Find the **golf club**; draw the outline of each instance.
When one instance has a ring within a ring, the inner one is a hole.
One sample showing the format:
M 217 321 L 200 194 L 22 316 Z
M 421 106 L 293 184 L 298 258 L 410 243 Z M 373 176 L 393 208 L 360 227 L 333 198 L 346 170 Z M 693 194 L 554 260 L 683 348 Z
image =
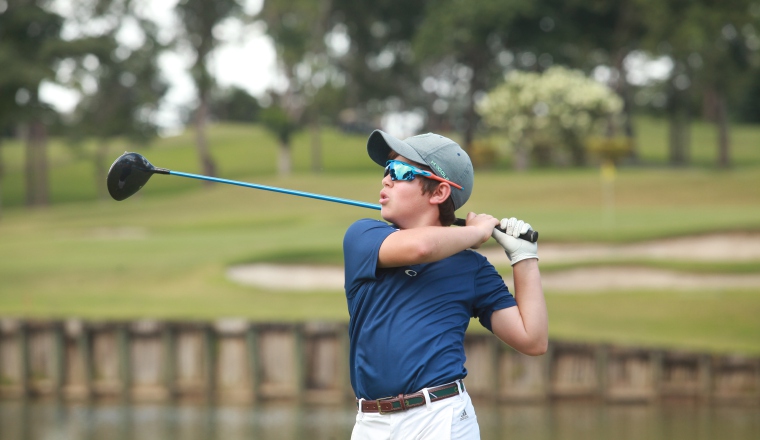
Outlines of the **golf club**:
M 263 190 L 333 202 L 377 210 L 381 210 L 381 205 L 373 204 L 347 199 L 263 185 L 182 172 L 156 167 L 149 162 L 144 156 L 133 152 L 125 152 L 114 161 L 109 170 L 107 177 L 107 188 L 112 198 L 118 201 L 125 200 L 140 190 L 147 182 L 153 174 L 161 174 L 178 176 Z M 529 229 L 525 234 L 520 235 L 521 239 L 535 243 L 538 239 L 538 232 Z M 458 226 L 465 226 L 466 220 L 458 218 L 454 224 Z

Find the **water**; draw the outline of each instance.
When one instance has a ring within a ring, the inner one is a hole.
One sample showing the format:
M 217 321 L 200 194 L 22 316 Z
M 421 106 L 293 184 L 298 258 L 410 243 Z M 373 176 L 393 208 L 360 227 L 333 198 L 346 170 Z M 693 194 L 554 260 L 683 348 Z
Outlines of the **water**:
M 267 439 L 277 440 L 304 439 L 349 439 L 355 414 L 351 407 L 326 408 L 288 405 L 223 406 L 154 404 L 125 405 L 98 404 L 94 405 L 50 402 L 0 402 L 0 440 L 222 440 Z M 754 406 L 668 405 L 608 405 L 572 402 L 538 405 L 497 405 L 475 402 L 483 439 L 538 440 L 590 440 L 603 439 L 626 440 L 700 440 L 705 439 L 760 440 L 760 407 Z

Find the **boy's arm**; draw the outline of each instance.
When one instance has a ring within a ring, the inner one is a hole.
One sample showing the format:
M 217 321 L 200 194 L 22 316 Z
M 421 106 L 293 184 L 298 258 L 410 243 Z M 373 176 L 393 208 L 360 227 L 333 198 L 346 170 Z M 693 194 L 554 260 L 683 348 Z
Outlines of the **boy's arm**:
M 491 317 L 491 325 L 494 334 L 507 344 L 522 353 L 533 356 L 544 354 L 548 347 L 548 316 L 546 304 L 542 289 L 537 259 L 525 259 L 513 265 L 513 273 L 515 290 L 514 295 L 518 306 L 494 311 Z
M 518 239 L 519 235 L 530 229 L 530 225 L 514 218 L 501 220 L 500 227 L 506 232 L 502 232 L 497 229 L 493 230 L 493 237 L 505 250 L 508 257 L 512 263 L 514 283 L 514 295 L 518 306 L 496 311 L 491 315 L 491 324 L 494 334 L 503 341 L 522 353 L 530 355 L 540 355 L 546 352 L 548 345 L 548 313 L 543 293 L 538 265 L 537 244 Z
M 467 217 L 467 226 L 457 228 L 437 226 L 429 226 L 399 230 L 389 235 L 383 242 L 380 248 L 378 258 L 378 267 L 383 268 L 396 267 L 433 262 L 441 260 L 469 248 L 476 248 L 489 239 L 493 230 L 499 221 L 490 215 L 469 213 Z

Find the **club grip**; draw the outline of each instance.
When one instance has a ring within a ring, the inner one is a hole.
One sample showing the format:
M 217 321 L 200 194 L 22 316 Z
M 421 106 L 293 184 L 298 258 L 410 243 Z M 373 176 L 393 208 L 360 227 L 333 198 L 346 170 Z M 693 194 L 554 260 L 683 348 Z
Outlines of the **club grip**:
M 520 235 L 519 238 L 528 241 L 535 244 L 538 240 L 539 232 L 530 229 L 525 233 Z M 466 220 L 461 218 L 457 218 L 454 223 L 454 225 L 459 226 L 466 226 Z M 502 228 L 497 227 L 500 231 L 505 232 Z

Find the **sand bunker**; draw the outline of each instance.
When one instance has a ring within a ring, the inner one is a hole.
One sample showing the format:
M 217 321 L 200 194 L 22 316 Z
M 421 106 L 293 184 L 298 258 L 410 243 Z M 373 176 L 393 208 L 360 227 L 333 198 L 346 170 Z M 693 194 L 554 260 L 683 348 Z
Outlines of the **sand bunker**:
M 578 244 L 548 244 L 539 246 L 539 255 L 542 262 L 554 264 L 587 261 L 610 261 L 630 259 L 718 262 L 731 261 L 735 262 L 760 260 L 760 234 L 717 234 L 706 236 L 685 237 L 622 245 Z M 609 266 L 572 269 L 564 271 L 555 271 L 542 274 L 543 286 L 547 292 L 589 292 L 650 289 L 655 290 L 712 290 L 724 288 L 760 288 L 760 274 L 694 274 L 653 268 Z M 266 289 L 310 292 L 315 291 L 341 291 L 343 287 L 343 272 L 341 267 L 331 267 L 295 265 L 252 264 L 230 267 L 227 272 L 228 278 L 237 283 Z M 507 258 L 499 248 L 489 248 L 482 251 L 495 265 L 508 264 Z M 507 284 L 511 286 L 511 279 L 507 278 Z

